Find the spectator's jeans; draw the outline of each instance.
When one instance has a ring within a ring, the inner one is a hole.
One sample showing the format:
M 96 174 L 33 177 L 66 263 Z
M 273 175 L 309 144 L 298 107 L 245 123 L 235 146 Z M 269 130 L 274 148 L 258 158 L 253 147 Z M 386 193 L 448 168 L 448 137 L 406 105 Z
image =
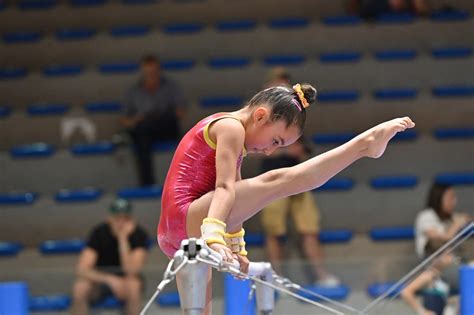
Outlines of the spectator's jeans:
M 135 152 L 139 178 L 140 186 L 150 186 L 155 184 L 155 179 L 153 163 L 153 144 L 158 141 L 169 141 L 176 140 L 180 137 L 179 128 L 179 123 L 175 114 L 173 113 L 165 113 L 161 114 L 153 114 L 147 115 L 143 121 L 137 124 L 134 128 L 129 130 L 131 136 L 135 145 Z

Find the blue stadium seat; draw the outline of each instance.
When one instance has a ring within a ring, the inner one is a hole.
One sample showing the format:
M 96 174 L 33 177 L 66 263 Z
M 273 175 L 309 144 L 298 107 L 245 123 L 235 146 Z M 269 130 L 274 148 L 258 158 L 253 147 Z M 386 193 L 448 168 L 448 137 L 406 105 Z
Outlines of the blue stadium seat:
M 0 68 L 0 80 L 10 80 L 19 79 L 25 77 L 28 73 L 28 72 L 25 68 L 13 67 L 8 67 L 4 68 Z
M 317 134 L 312 137 L 313 144 L 314 143 L 319 145 L 336 144 L 341 144 L 346 142 L 350 140 L 356 136 L 358 134 L 350 132 L 349 133 L 327 134 Z
M 411 188 L 415 187 L 418 183 L 418 178 L 413 175 L 407 175 L 405 176 L 400 175 L 396 176 L 381 176 L 373 178 L 370 181 L 372 188 L 381 190 L 382 189 L 394 189 L 407 188 Z
M 62 115 L 66 113 L 69 109 L 69 105 L 65 104 L 45 103 L 43 104 L 33 104 L 28 106 L 27 111 L 28 115 L 31 116 L 43 116 Z
M 163 31 L 168 34 L 172 35 L 197 33 L 204 29 L 204 25 L 200 23 L 195 22 L 197 23 L 173 23 L 165 25 Z
M 326 244 L 331 243 L 331 244 L 338 243 L 345 243 L 349 242 L 352 238 L 354 233 L 350 230 L 342 229 L 338 230 L 324 230 L 319 232 L 319 241 L 322 243 Z
M 182 59 L 180 60 L 166 60 L 161 62 L 161 66 L 164 70 L 171 71 L 178 71 L 191 70 L 195 65 L 196 61 L 191 59 Z
M 338 51 L 340 52 L 336 52 L 326 53 L 320 54 L 319 58 L 320 62 L 325 63 L 347 63 L 356 62 L 360 61 L 361 57 L 361 53 L 356 51 Z
M 414 130 L 406 130 L 406 131 L 399 133 L 398 133 L 393 137 L 391 141 L 393 142 L 396 141 L 412 141 L 418 138 L 418 132 Z
M 410 99 L 414 99 L 416 98 L 418 94 L 418 90 L 415 88 L 385 88 L 381 89 L 377 89 L 374 93 L 374 97 L 379 100 L 387 100 L 387 101 L 391 100 Z
M 319 187 L 314 190 L 315 191 L 344 191 L 351 190 L 354 186 L 355 185 L 353 180 L 348 178 L 333 178 L 329 180 L 326 183 Z
M 325 25 L 332 26 L 354 26 L 360 24 L 362 20 L 359 16 L 351 15 L 341 15 L 339 16 L 331 16 L 323 18 L 323 22 Z
M 22 145 L 13 147 L 10 151 L 11 158 L 20 158 L 41 157 L 49 157 L 53 155 L 55 151 L 54 147 L 50 145 L 43 143 L 33 143 L 35 144 Z
M 52 65 L 54 66 L 49 66 L 44 68 L 43 71 L 43 75 L 50 77 L 71 76 L 80 74 L 83 70 L 83 66 L 79 65 Z
M 395 283 L 396 282 L 379 282 L 371 284 L 370 284 L 367 289 L 367 293 L 370 297 L 375 298 L 376 298 L 388 291 Z M 401 288 L 396 288 L 389 296 L 389 297 L 393 297 L 401 292 Z
M 417 57 L 417 53 L 415 50 L 411 49 L 405 49 L 403 50 L 383 50 L 375 52 L 375 56 L 377 60 L 382 61 L 403 61 L 412 60 L 416 58 Z
M 268 56 L 264 58 L 264 64 L 268 66 L 274 66 L 281 65 L 285 66 L 296 65 L 302 64 L 305 60 L 305 57 L 302 55 L 295 54 L 293 55 L 276 55 Z
M 93 103 L 89 103 L 84 106 L 86 111 L 89 113 L 106 113 L 121 112 L 122 110 L 122 104 L 118 102 L 91 102 Z
M 345 285 L 340 285 L 333 287 L 326 287 L 315 285 L 304 285 L 303 288 L 333 300 L 345 300 L 350 293 L 350 288 Z M 298 293 L 304 297 L 314 301 L 318 301 L 319 299 L 305 292 L 299 291 Z
M 149 238 L 151 239 L 148 239 L 147 244 L 147 248 L 150 249 L 156 246 L 157 244 L 157 240 L 153 238 Z
M 70 5 L 74 7 L 80 8 L 81 7 L 100 6 L 105 4 L 108 1 L 106 0 L 70 0 Z
M 106 74 L 119 74 L 134 73 L 138 71 L 139 69 L 139 64 L 136 62 L 118 62 L 114 63 L 106 63 L 99 65 L 98 69 L 101 73 Z
M 103 193 L 101 189 L 93 188 L 87 188 L 83 189 L 78 189 L 74 190 L 64 189 L 60 190 L 55 196 L 55 200 L 58 202 L 86 202 L 95 201 L 99 199 Z
M 463 21 L 467 20 L 470 18 L 470 14 L 468 11 L 462 10 L 452 10 L 448 11 L 436 11 L 431 14 L 431 20 L 435 22 L 444 22 Z
M 8 117 L 11 113 L 11 111 L 12 111 L 10 106 L 0 106 L 0 118 L 4 118 Z
M 123 305 L 122 304 L 118 299 L 113 296 L 109 296 L 98 302 L 97 304 L 93 305 L 93 308 L 110 309 L 118 309 L 122 308 Z
M 370 230 L 370 236 L 373 241 L 388 241 L 409 240 L 413 240 L 415 235 L 414 227 L 410 226 L 404 226 L 400 227 L 388 227 L 374 228 Z
M 120 198 L 129 199 L 148 199 L 153 198 L 151 199 L 161 198 L 162 191 L 162 187 L 156 186 L 152 186 L 150 187 L 125 188 L 118 191 L 117 194 Z
M 22 205 L 31 204 L 35 202 L 38 197 L 38 193 L 27 192 L 25 193 L 0 193 L 0 205 Z
M 46 255 L 63 254 L 69 254 L 80 253 L 84 249 L 86 245 L 85 241 L 78 239 L 72 239 L 68 240 L 50 240 L 43 242 L 39 245 L 39 250 L 42 254 Z
M 150 27 L 149 26 L 141 25 L 127 25 L 125 26 L 119 26 L 113 27 L 110 31 L 111 36 L 114 37 L 118 38 L 129 37 L 136 37 L 143 36 L 147 35 L 150 31 Z
M 283 18 L 277 18 L 270 21 L 269 25 L 271 28 L 278 29 L 288 29 L 303 28 L 308 26 L 310 21 L 306 18 L 302 17 L 285 17 Z
M 209 59 L 209 63 L 208 63 L 211 68 L 219 69 L 230 68 L 242 68 L 250 64 L 250 58 L 246 57 L 221 57 L 217 58 Z
M 474 171 L 469 171 L 467 172 L 446 173 L 438 174 L 435 179 L 435 181 L 440 183 L 454 185 L 474 185 Z
M 244 237 L 246 244 L 246 246 L 251 247 L 260 247 L 264 246 L 265 240 L 265 236 L 263 233 L 259 232 L 247 232 L 247 230 Z
M 16 256 L 23 248 L 23 247 L 20 243 L 16 242 L 6 242 L 0 241 L 0 257 L 11 256 Z M 1 194 L 0 197 L 1 199 Z M 1 201 L 0 203 L 1 205 Z
M 153 151 L 156 152 L 171 152 L 175 150 L 178 144 L 178 142 L 176 141 L 160 141 L 153 144 Z
M 56 31 L 55 36 L 56 34 L 56 39 L 60 41 L 65 41 L 84 40 L 89 39 L 95 36 L 97 32 L 95 29 L 89 28 L 66 28 L 68 29 L 63 29 Z
M 121 0 L 122 4 L 127 5 L 147 5 L 152 4 L 157 2 L 157 0 Z
M 116 145 L 108 141 L 102 141 L 97 143 L 89 144 L 79 144 L 72 146 L 70 150 L 71 154 L 78 156 L 91 155 L 100 155 L 111 154 L 115 152 L 116 146 Z
M 34 31 L 26 32 L 28 31 L 24 31 L 22 32 L 13 32 L 7 33 L 3 35 L 3 41 L 7 44 L 28 43 L 33 43 L 38 41 L 42 38 L 42 34 L 39 32 Z
M 439 97 L 470 97 L 474 96 L 474 86 L 439 86 L 432 89 L 432 91 L 433 95 Z
M 172 292 L 164 292 L 159 295 L 156 301 L 157 304 L 163 307 L 179 307 L 180 305 L 180 301 L 179 294 L 176 290 Z
M 393 24 L 391 23 L 402 24 L 411 23 L 415 20 L 415 16 L 413 14 L 407 13 L 400 13 L 402 14 L 396 13 L 388 13 L 386 14 L 382 14 L 378 17 L 376 18 L 377 22 L 385 24 Z
M 17 5 L 20 10 L 45 10 L 50 9 L 56 6 L 58 1 L 54 0 L 20 0 Z
M 71 304 L 71 298 L 67 295 L 46 295 L 44 296 L 34 296 L 30 297 L 29 302 L 29 312 L 54 312 L 67 311 Z
M 359 91 L 355 90 L 335 90 L 331 91 L 321 91 L 319 92 L 317 97 L 317 101 L 322 102 L 353 102 L 358 100 L 360 96 L 360 95 Z
M 256 26 L 256 22 L 252 20 L 233 20 L 229 21 L 221 21 L 216 24 L 216 27 L 218 31 L 228 32 L 243 31 L 249 31 L 255 28 Z
M 223 106 L 232 107 L 236 107 L 241 106 L 243 102 L 243 98 L 238 96 L 220 96 L 218 97 L 207 97 L 200 100 L 200 105 L 203 107 L 225 107 Z
M 0 11 L 1 11 L 5 10 L 6 6 L 6 5 L 5 1 L 1 1 L 0 4 Z
M 434 136 L 438 139 L 462 139 L 473 138 L 474 136 L 474 127 L 470 127 L 472 128 L 439 128 L 434 131 Z
M 436 58 L 444 59 L 449 58 L 466 58 L 471 56 L 472 54 L 472 48 L 468 47 L 442 47 L 444 48 L 440 48 L 434 49 L 432 51 L 432 56 Z

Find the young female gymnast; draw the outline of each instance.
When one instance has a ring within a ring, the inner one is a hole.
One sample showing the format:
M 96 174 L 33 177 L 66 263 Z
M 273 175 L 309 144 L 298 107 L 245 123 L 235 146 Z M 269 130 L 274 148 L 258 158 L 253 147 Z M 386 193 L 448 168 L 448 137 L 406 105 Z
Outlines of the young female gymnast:
M 316 90 L 309 84 L 297 84 L 293 88 L 279 87 L 272 87 L 259 92 L 241 109 L 235 112 L 214 114 L 198 122 L 183 138 L 177 148 L 164 184 L 161 215 L 157 233 L 160 247 L 167 256 L 172 257 L 179 248 L 182 240 L 191 237 L 200 237 L 228 263 L 237 258 L 243 272 L 247 272 L 248 264 L 245 248 L 243 222 L 257 213 L 272 201 L 319 187 L 332 177 L 355 161 L 363 157 L 379 158 L 383 153 L 388 142 L 395 134 L 415 125 L 408 117 L 395 119 L 378 125 L 364 132 L 341 146 L 292 167 L 273 170 L 253 178 L 242 180 L 240 173 L 242 158 L 248 153 L 261 153 L 269 155 L 278 148 L 292 144 L 301 136 L 306 117 L 306 110 L 316 97 Z M 209 272 L 208 282 L 207 305 L 204 314 L 210 314 L 211 287 L 210 283 L 211 277 Z

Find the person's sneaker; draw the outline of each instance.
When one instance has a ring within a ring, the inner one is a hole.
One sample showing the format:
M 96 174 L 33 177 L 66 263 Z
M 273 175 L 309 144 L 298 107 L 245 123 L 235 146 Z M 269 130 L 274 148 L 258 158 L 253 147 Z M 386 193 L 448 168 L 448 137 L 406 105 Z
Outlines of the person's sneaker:
M 341 282 L 336 276 L 329 274 L 327 276 L 322 279 L 319 279 L 315 284 L 315 285 L 323 287 L 336 287 L 340 285 L 341 283 Z

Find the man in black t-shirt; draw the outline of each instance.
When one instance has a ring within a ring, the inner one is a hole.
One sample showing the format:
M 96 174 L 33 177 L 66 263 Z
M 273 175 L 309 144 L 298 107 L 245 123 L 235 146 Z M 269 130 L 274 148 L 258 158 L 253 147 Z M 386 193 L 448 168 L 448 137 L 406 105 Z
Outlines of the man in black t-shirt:
M 117 199 L 111 204 L 110 209 L 111 214 L 105 222 L 95 227 L 88 238 L 87 247 L 82 251 L 76 268 L 77 278 L 73 287 L 73 299 L 72 314 L 77 315 L 87 315 L 89 310 L 89 304 L 99 301 L 109 295 L 113 295 L 126 304 L 126 315 L 138 315 L 141 304 L 143 287 L 143 281 L 141 273 L 147 254 L 148 237 L 145 231 L 137 225 L 131 214 L 132 209 L 130 203 L 123 199 Z

